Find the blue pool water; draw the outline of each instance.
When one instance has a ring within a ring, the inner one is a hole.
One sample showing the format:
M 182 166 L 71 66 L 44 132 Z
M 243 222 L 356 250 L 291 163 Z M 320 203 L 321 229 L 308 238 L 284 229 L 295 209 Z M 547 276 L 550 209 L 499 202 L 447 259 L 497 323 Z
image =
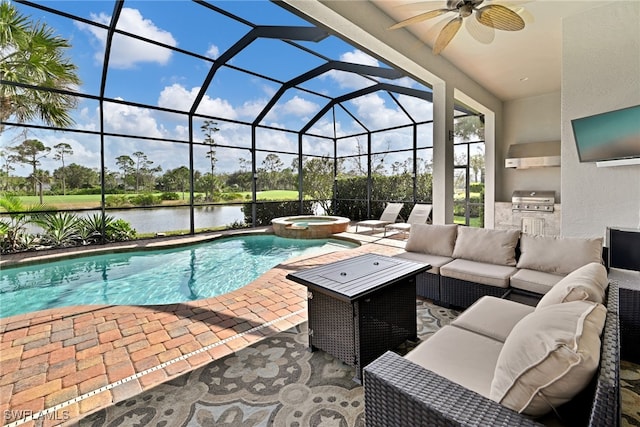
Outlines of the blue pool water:
M 177 248 L 148 251 L 124 252 L 76 258 L 28 266 L 2 269 L 0 273 L 0 318 L 49 308 L 85 304 L 142 305 L 175 303 L 202 299 L 226 293 L 246 285 L 271 268 L 290 258 L 304 254 L 322 253 L 354 247 L 352 243 L 331 239 L 289 239 L 271 235 L 255 235 L 228 238 Z

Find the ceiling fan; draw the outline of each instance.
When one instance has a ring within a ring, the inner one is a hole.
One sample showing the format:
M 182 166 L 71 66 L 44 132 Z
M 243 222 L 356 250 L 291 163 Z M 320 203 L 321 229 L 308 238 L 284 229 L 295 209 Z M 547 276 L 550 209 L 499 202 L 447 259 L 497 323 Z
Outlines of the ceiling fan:
M 433 49 L 433 53 L 437 55 L 450 43 L 461 27 L 464 19 L 473 15 L 478 22 L 489 28 L 507 31 L 518 31 L 523 29 L 525 25 L 524 20 L 515 12 L 507 7 L 496 4 L 491 4 L 479 7 L 485 0 L 447 0 L 445 8 L 436 9 L 425 12 L 399 22 L 388 29 L 396 29 L 427 20 L 452 12 L 456 14 L 441 30 L 436 39 Z

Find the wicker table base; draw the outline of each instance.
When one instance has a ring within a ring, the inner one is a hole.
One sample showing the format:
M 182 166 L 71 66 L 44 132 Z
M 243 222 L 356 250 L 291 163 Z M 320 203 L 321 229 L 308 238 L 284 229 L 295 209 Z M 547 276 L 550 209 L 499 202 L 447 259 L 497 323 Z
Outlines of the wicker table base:
M 355 382 L 361 382 L 363 367 L 385 352 L 398 346 L 407 340 L 417 340 L 416 309 L 416 275 L 431 266 L 372 254 L 369 254 L 288 275 L 290 279 L 309 287 L 308 308 L 309 342 L 311 350 L 321 349 L 356 369 Z M 339 280 L 342 274 L 347 277 L 354 276 L 354 280 Z M 368 265 L 376 266 L 370 271 L 366 270 Z
M 354 381 L 361 382 L 362 368 L 389 349 L 397 347 L 407 340 L 417 341 L 415 279 L 409 279 L 403 283 L 377 292 L 369 297 L 351 303 L 342 301 L 321 293 L 313 293 L 308 302 L 309 334 L 310 350 L 321 349 L 356 369 Z

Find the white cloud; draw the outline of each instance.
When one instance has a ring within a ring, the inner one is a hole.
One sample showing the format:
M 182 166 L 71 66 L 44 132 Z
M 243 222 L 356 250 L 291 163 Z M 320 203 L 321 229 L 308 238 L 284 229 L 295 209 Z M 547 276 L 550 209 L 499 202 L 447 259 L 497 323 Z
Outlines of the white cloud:
M 172 52 L 168 49 L 141 41 L 133 38 L 115 34 L 113 41 L 109 63 L 111 67 L 124 69 L 134 67 L 139 63 L 150 62 L 155 62 L 163 65 L 167 63 L 171 57 Z M 123 8 L 116 28 L 171 46 L 178 46 L 170 32 L 159 28 L 149 19 L 145 19 L 137 9 Z M 82 24 L 77 24 L 80 28 L 90 32 L 99 44 L 100 48 L 95 54 L 96 60 L 102 64 L 106 41 L 107 32 L 102 29 Z M 91 19 L 102 24 L 108 25 L 112 17 L 104 13 L 91 14 Z
M 103 109 L 105 124 L 105 130 L 111 132 L 138 135 L 143 135 L 147 137 L 162 137 L 163 133 L 152 114 L 152 110 L 122 104 L 110 103 L 105 103 Z
M 268 85 L 266 84 L 262 84 L 261 86 L 261 90 L 270 98 L 274 96 L 277 91 L 277 89 L 273 86 Z
M 277 151 L 297 152 L 297 136 L 289 132 L 283 132 L 264 129 L 258 129 L 256 137 L 256 144 L 258 149 L 267 149 Z M 277 123 L 269 123 L 270 127 L 286 129 L 287 128 Z
M 283 112 L 297 116 L 301 116 L 302 117 L 312 113 L 317 112 L 320 108 L 316 103 L 309 101 L 295 95 L 294 97 L 287 101 L 282 107 Z
M 335 136 L 338 137 L 344 136 L 348 133 L 344 131 L 341 121 L 337 120 L 335 124 L 332 120 L 323 119 L 317 123 L 313 128 L 320 129 L 319 134 L 331 137 Z
M 416 121 L 428 121 L 433 119 L 433 105 L 432 103 L 417 97 L 400 94 L 398 96 L 398 100 L 409 113 Z
M 309 115 L 314 114 L 320 110 L 320 106 L 316 103 L 305 99 L 296 95 L 290 99 L 283 103 L 278 103 L 269 110 L 262 123 L 269 123 L 269 126 L 283 128 L 301 126 L 294 124 L 294 118 L 300 118 L 304 121 L 309 119 Z M 243 108 L 243 111 L 249 120 L 253 120 L 264 107 L 268 101 L 266 100 L 253 100 L 244 104 L 247 107 L 251 106 L 252 108 Z M 275 122 L 282 119 L 288 119 L 287 124 Z
M 210 45 L 205 55 L 206 56 L 211 58 L 214 59 L 218 58 L 219 54 L 219 50 L 218 46 L 211 44 L 213 45 Z
M 378 60 L 367 54 L 359 50 L 355 50 L 353 51 L 344 53 L 340 56 L 340 60 L 344 62 L 354 63 L 357 64 L 374 66 L 378 66 L 379 64 Z
M 159 95 L 158 106 L 183 111 L 189 111 L 200 89 L 199 87 L 195 87 L 190 90 L 179 84 L 176 83 L 164 88 Z M 226 100 L 219 98 L 213 99 L 205 95 L 197 109 L 197 113 L 229 119 L 236 119 L 238 115 L 231 104 Z
M 362 118 L 363 123 L 370 126 L 375 124 L 375 128 L 380 129 L 386 128 L 398 125 L 406 124 L 408 120 L 405 114 L 401 110 L 388 108 L 385 105 L 385 100 L 377 93 L 360 97 L 351 101 L 357 108 L 357 116 Z
M 188 126 L 181 125 L 177 125 L 174 129 L 174 137 L 177 139 L 187 141 L 189 140 L 189 130 Z
M 52 147 L 60 143 L 67 143 L 72 146 L 73 154 L 65 156 L 65 164 L 68 165 L 74 163 L 94 169 L 94 168 L 99 170 L 100 166 L 100 159 L 96 152 L 100 148 L 95 138 L 90 142 L 80 142 L 68 137 L 61 138 L 50 141 Z M 58 167 L 61 167 L 61 163 L 57 161 L 57 165 L 52 170 Z M 74 138 L 83 138 L 79 136 L 74 136 Z
M 371 85 L 371 81 L 357 74 L 348 72 L 338 71 L 331 71 L 324 74 L 337 82 L 340 88 L 359 89 Z M 340 60 L 344 62 L 372 66 L 379 66 L 379 62 L 374 58 L 358 49 L 353 51 L 344 53 L 340 56 Z
M 269 100 L 263 99 L 255 99 L 253 100 L 245 101 L 241 107 L 236 110 L 238 115 L 249 120 L 249 121 L 253 121 L 257 116 L 264 108 L 268 101 Z

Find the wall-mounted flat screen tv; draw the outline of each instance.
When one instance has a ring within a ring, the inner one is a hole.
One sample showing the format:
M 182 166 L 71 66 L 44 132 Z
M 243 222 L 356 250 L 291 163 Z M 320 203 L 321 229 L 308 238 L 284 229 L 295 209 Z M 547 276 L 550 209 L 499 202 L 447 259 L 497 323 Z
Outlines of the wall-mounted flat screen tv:
M 576 119 L 571 121 L 578 154 L 580 162 L 592 162 L 636 158 L 640 158 L 640 105 Z

